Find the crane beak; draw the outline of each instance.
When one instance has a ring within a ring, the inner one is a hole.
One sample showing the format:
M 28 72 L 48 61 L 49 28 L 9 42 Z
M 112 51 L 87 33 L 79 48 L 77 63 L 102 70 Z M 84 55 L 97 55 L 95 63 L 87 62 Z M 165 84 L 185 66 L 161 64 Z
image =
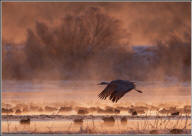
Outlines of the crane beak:
M 144 93 L 142 91 L 134 89 L 138 92 L 140 93 Z

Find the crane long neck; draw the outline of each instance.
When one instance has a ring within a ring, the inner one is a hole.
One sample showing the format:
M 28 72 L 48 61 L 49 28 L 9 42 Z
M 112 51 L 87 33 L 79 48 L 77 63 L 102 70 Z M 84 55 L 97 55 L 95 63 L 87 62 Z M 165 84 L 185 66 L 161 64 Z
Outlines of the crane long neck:
M 108 82 L 104 82 L 101 84 L 106 85 L 111 84 Z

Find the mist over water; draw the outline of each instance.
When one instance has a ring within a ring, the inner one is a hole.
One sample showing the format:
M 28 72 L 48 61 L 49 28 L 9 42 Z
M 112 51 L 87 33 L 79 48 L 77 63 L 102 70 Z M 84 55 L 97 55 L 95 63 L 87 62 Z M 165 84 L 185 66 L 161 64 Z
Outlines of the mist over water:
M 166 8 L 168 7 L 162 3 L 158 5 L 153 4 L 149 4 L 152 11 L 157 12 L 162 8 L 166 10 L 159 15 L 159 18 L 153 18 L 154 14 L 146 9 L 147 5 L 140 3 L 133 6 L 140 7 L 138 11 L 147 10 L 142 14 L 147 16 L 146 21 L 142 20 L 139 21 L 139 13 L 128 5 L 127 6 L 117 5 L 123 8 L 119 11 L 124 15 L 125 13 L 132 14 L 138 17 L 127 16 L 121 16 L 114 13 L 116 7 L 110 4 L 97 4 L 83 8 L 84 6 L 80 3 L 78 11 L 73 8 L 67 12 L 61 14 L 61 10 L 55 12 L 58 18 L 52 18 L 49 20 L 57 20 L 57 23 L 46 21 L 41 18 L 33 20 L 34 27 L 23 27 L 26 33 L 24 42 L 18 43 L 13 40 L 8 40 L 11 35 L 3 34 L 2 58 L 3 68 L 3 88 L 4 96 L 10 99 L 16 99 L 13 95 L 17 96 L 23 93 L 22 99 L 35 98 L 36 93 L 45 99 L 54 100 L 60 95 L 61 102 L 66 93 L 71 95 L 66 98 L 77 99 L 71 96 L 74 92 L 84 95 L 83 99 L 96 98 L 98 93 L 103 89 L 95 85 L 102 81 L 109 81 L 117 79 L 124 79 L 138 82 L 138 87 L 144 90 L 145 101 L 152 96 L 169 96 L 165 99 L 168 100 L 174 92 L 173 100 L 180 101 L 182 97 L 190 96 L 190 84 L 189 84 L 191 72 L 191 40 L 190 25 L 188 25 L 190 21 L 190 7 L 186 2 L 179 5 L 175 4 L 176 7 L 185 14 L 183 15 L 174 16 L 175 8 L 172 4 L 169 12 Z M 10 6 L 14 7 L 14 3 L 4 4 L 4 11 L 8 10 Z M 136 37 L 141 40 L 143 45 L 135 45 L 134 40 Z M 135 101 L 139 98 L 141 100 L 138 94 L 132 93 L 134 99 L 129 101 Z M 136 35 L 135 30 L 142 34 L 144 38 L 143 40 Z M 43 6 L 40 4 L 45 11 L 53 9 L 48 6 Z M 5 12 L 4 17 L 8 22 L 7 16 L 11 13 L 11 9 L 9 12 Z M 151 45 L 144 45 L 147 39 L 151 39 Z M 28 13 L 33 18 L 36 13 L 36 9 L 34 13 Z M 64 5 L 63 6 L 73 7 L 79 5 Z M 167 24 L 161 24 L 163 18 Z M 57 92 L 54 97 L 51 92 Z M 159 31 L 165 29 L 171 32 L 163 31 Z M 28 95 L 23 95 L 27 93 L 32 92 Z M 18 22 L 21 16 L 18 16 Z M 50 99 L 46 96 L 52 96 Z M 29 8 L 33 8 L 32 4 Z M 160 98 L 154 100 L 162 100 Z M 52 7 L 57 7 L 57 4 Z M 16 95 L 16 92 L 21 92 Z M 134 98 L 135 94 L 138 97 Z M 158 36 L 155 34 L 159 32 Z M 128 21 L 126 24 L 126 18 Z M 138 28 L 142 29 L 138 31 Z M 108 8 L 111 10 L 106 10 Z
M 3 81 L 3 91 L 2 95 L 4 105 L 5 103 L 13 105 L 21 104 L 28 105 L 33 104 L 44 107 L 47 106 L 51 106 L 56 107 L 60 106 L 83 107 L 99 107 L 112 106 L 112 107 L 116 106 L 145 105 L 155 105 L 164 104 L 168 106 L 176 106 L 181 107 L 190 104 L 191 100 L 190 95 L 190 87 L 191 89 L 190 83 L 184 82 L 185 83 L 177 82 L 159 82 L 155 81 L 151 82 L 137 82 L 137 89 L 141 90 L 144 92 L 141 94 L 133 90 L 125 95 L 118 103 L 113 103 L 109 100 L 99 100 L 98 95 L 104 88 L 104 86 L 100 86 L 96 85 L 97 81 L 59 81 L 30 82 L 26 81 Z

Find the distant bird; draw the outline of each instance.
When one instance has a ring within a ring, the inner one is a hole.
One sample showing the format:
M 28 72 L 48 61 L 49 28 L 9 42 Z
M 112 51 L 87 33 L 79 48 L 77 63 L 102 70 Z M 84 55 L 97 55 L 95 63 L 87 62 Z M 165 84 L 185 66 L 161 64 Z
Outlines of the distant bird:
M 132 90 L 133 89 L 140 93 L 142 93 L 142 91 L 136 89 L 136 85 L 135 82 L 131 82 L 127 80 L 114 80 L 109 83 L 110 82 L 102 82 L 97 85 L 107 85 L 107 87 L 97 96 L 102 99 L 106 99 L 108 96 L 109 98 L 112 102 L 116 102 L 128 92 Z
M 172 116 L 176 116 L 179 115 L 179 112 L 175 112 L 171 113 Z

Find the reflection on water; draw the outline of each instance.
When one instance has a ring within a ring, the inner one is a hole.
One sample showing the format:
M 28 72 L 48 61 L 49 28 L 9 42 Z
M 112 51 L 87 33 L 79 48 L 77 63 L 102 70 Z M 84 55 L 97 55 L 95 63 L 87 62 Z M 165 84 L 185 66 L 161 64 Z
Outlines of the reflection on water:
M 118 133 L 122 133 L 128 131 L 147 131 L 155 129 L 160 130 L 169 130 L 175 128 L 179 129 L 183 129 L 185 127 L 186 129 L 190 129 L 190 120 L 182 119 L 173 119 L 167 120 L 163 119 L 155 120 L 150 120 L 146 119 L 140 120 L 128 120 L 125 122 L 117 118 L 115 121 L 106 121 L 105 123 L 103 119 L 87 119 L 83 120 L 82 124 L 77 123 L 72 120 L 73 119 L 54 120 L 44 121 L 38 120 L 34 120 L 29 123 L 31 124 L 27 124 L 23 125 L 18 122 L 20 121 L 2 121 L 2 132 L 5 133 L 11 132 L 14 133 L 18 132 L 37 133 L 83 133 L 80 131 L 89 131 L 94 131 L 96 133 L 105 133 L 109 132 Z

